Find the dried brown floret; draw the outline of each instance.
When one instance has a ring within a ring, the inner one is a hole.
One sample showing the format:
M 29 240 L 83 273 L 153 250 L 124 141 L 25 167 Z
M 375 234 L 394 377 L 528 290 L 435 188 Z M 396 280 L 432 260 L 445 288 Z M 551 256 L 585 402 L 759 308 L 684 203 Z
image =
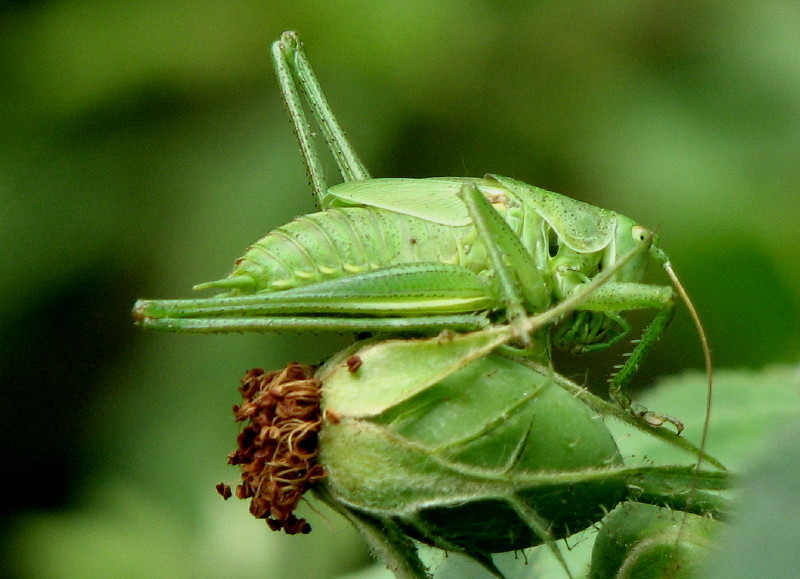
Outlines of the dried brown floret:
M 222 496 L 225 501 L 232 496 L 232 492 L 230 486 L 224 483 L 218 483 L 215 487 L 216 491 Z
M 324 468 L 315 462 L 319 453 L 318 435 L 322 422 L 320 407 L 320 386 L 311 367 L 293 363 L 282 370 L 269 372 L 259 369 L 249 370 L 243 378 L 239 390 L 244 400 L 243 404 L 233 406 L 236 421 L 249 421 L 237 438 L 238 448 L 227 457 L 229 464 L 241 466 L 242 479 L 233 493 L 228 485 L 220 483 L 216 490 L 226 499 L 232 494 L 241 499 L 251 498 L 250 511 L 255 517 L 264 519 L 272 530 L 284 530 L 287 534 L 308 533 L 312 527 L 303 519 L 297 518 L 293 513 L 303 494 L 316 482 L 325 476 Z

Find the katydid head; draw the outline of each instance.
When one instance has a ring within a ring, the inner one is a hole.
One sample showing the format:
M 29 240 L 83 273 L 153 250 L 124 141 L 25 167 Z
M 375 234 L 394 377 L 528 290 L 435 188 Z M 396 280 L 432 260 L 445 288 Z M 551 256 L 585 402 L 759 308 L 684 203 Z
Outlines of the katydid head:
M 653 232 L 635 222 L 631 219 L 622 215 L 617 215 L 615 233 L 603 256 L 602 266 L 604 270 L 611 266 L 628 253 L 643 246 L 649 249 L 637 253 L 612 277 L 615 282 L 639 282 L 644 277 L 650 258 L 655 256 L 655 252 L 661 252 L 657 248 L 658 238 Z

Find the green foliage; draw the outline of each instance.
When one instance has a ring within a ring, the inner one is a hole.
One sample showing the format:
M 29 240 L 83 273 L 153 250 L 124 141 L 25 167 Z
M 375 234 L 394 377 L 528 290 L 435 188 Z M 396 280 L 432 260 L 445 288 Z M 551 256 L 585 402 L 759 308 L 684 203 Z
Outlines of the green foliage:
M 742 474 L 742 487 L 739 496 L 740 505 L 730 528 L 720 533 L 718 547 L 709 559 L 706 567 L 708 578 L 734 577 L 744 569 L 757 570 L 758 574 L 772 577 L 791 576 L 800 564 L 800 556 L 796 547 L 800 538 L 800 523 L 793 508 L 800 493 L 800 434 L 797 427 L 797 413 L 791 422 L 781 420 L 770 432 L 757 458 L 748 464 Z

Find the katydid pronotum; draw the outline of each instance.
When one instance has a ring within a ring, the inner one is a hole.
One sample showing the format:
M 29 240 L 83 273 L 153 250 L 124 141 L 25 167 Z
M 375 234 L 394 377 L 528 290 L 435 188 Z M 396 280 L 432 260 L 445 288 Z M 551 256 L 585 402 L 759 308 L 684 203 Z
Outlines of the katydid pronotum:
M 656 427 L 668 420 L 681 432 L 679 420 L 639 408 L 625 391 L 640 363 L 669 324 L 679 294 L 691 312 L 703 344 L 711 393 L 710 355 L 698 317 L 653 234 L 627 217 L 496 174 L 482 178 L 372 179 L 333 114 L 295 33 L 287 31 L 273 46 L 273 58 L 280 86 L 321 211 L 297 218 L 254 243 L 227 278 L 195 286 L 225 291 L 214 298 L 178 300 L 139 300 L 133 312 L 138 323 L 148 329 L 173 332 L 310 331 L 433 334 L 443 330 L 470 331 L 505 322 L 519 328 L 520 351 L 548 364 L 550 343 L 577 353 L 606 348 L 620 340 L 631 328 L 619 312 L 647 307 L 657 310 L 625 363 L 611 379 L 610 394 L 617 403 Z M 309 109 L 337 164 L 344 182 L 328 186 L 305 108 Z M 675 286 L 640 283 L 648 260 L 662 266 Z M 528 334 L 527 316 L 553 310 L 549 323 Z M 591 284 L 601 271 L 614 270 L 603 285 Z M 573 310 L 561 311 L 556 306 L 575 296 Z M 626 263 L 620 264 L 621 257 L 633 253 Z

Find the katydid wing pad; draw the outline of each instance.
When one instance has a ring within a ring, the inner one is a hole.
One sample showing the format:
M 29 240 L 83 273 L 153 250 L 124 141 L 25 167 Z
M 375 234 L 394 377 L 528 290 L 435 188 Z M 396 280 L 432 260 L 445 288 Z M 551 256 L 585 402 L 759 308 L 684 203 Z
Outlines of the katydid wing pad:
M 457 194 L 466 181 L 474 181 L 485 195 L 503 195 L 503 189 L 483 179 L 435 178 L 420 179 L 391 178 L 344 182 L 331 187 L 327 193 L 335 199 L 334 204 L 374 207 L 396 212 L 447 226 L 465 226 L 472 222 L 466 207 Z

